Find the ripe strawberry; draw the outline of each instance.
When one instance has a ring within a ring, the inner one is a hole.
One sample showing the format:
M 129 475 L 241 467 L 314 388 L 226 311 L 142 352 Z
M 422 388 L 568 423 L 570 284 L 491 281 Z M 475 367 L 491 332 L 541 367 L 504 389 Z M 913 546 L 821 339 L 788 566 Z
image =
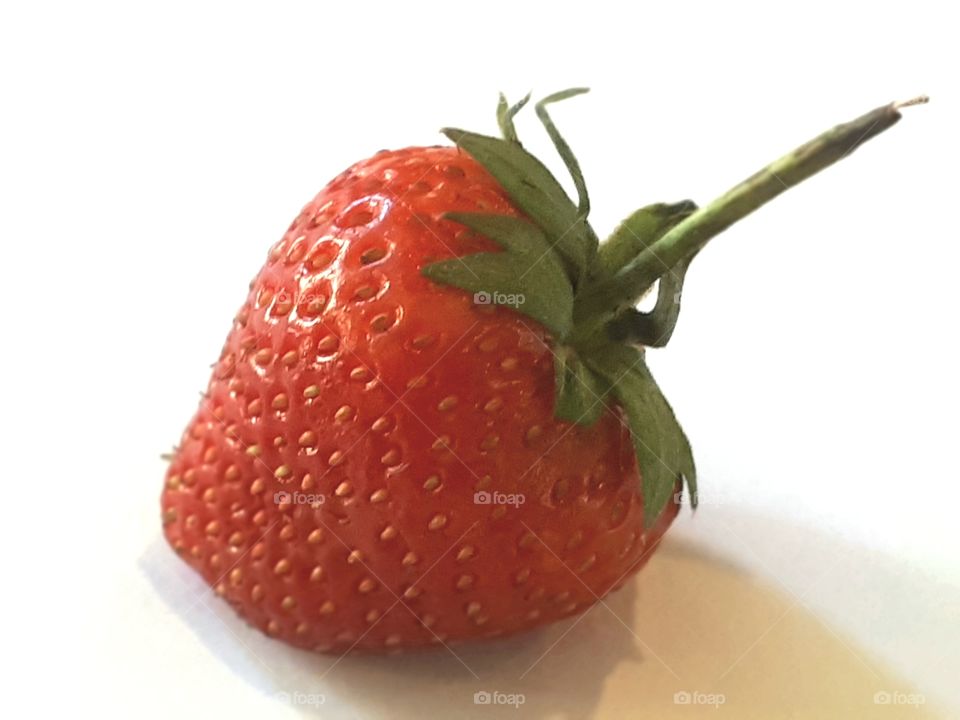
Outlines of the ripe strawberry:
M 172 547 L 251 624 L 294 645 L 333 652 L 406 648 L 508 634 L 578 613 L 627 580 L 646 560 L 678 512 L 676 497 L 686 479 L 695 500 L 695 475 L 687 441 L 643 363 L 642 345 L 662 345 L 676 320 L 678 294 L 687 263 L 710 236 L 782 190 L 761 173 L 701 213 L 690 203 L 649 206 L 631 216 L 601 248 L 586 219 L 589 205 L 579 168 L 546 113 L 545 104 L 577 92 L 554 95 L 536 107 L 576 182 L 581 201 L 575 207 L 540 163 L 521 148 L 512 119 L 523 103 L 499 111 L 504 140 L 447 130 L 459 146 L 383 151 L 343 172 L 306 206 L 269 254 L 233 324 L 203 400 L 171 461 L 162 498 L 164 532 Z M 890 126 L 900 115 L 890 105 L 827 134 L 776 172 L 791 186 L 840 157 L 836 151 Z M 631 309 L 638 297 L 660 279 L 657 309 L 646 315 Z

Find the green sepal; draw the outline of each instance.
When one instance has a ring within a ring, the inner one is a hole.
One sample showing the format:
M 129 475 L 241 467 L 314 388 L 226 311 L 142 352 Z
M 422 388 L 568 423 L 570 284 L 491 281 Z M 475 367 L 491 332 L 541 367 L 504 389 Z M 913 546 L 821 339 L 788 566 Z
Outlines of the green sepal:
M 596 422 L 604 407 L 605 381 L 598 377 L 593 370 L 580 360 L 576 355 L 565 348 L 559 348 L 555 355 L 555 366 L 556 388 L 554 415 L 559 419 L 581 425 L 590 426 Z
M 535 106 L 535 111 L 561 157 L 576 188 L 578 195 L 578 215 L 585 218 L 589 215 L 590 208 L 590 202 L 584 178 L 578 162 L 570 147 L 554 124 L 546 108 L 548 104 L 564 100 L 588 92 L 588 88 L 573 88 L 555 93 L 537 102 Z
M 469 213 L 447 213 L 445 218 L 462 224 L 499 244 L 505 252 L 484 252 L 441 261 L 425 266 L 421 272 L 433 281 L 460 288 L 472 293 L 477 304 L 499 304 L 509 306 L 541 323 L 559 339 L 564 338 L 572 327 L 573 288 L 558 257 L 553 253 L 549 242 L 537 226 L 524 219 L 501 215 Z
M 579 215 L 577 209 L 553 175 L 539 160 L 514 142 L 457 129 L 446 128 L 441 131 L 451 140 L 477 160 L 501 185 L 515 205 L 537 225 L 541 228 L 554 249 L 562 258 L 572 283 L 578 285 L 597 250 L 597 242 L 584 217 Z
M 499 97 L 499 101 L 497 109 L 497 118 L 504 140 L 518 144 L 520 143 L 513 120 L 516 115 L 527 103 L 530 99 L 532 93 L 529 93 L 523 98 L 512 106 L 509 106 L 505 96 L 501 93 Z
M 661 276 L 658 282 L 656 305 L 651 312 L 642 312 L 633 308 L 627 308 L 608 324 L 607 331 L 609 338 L 615 342 L 642 345 L 646 347 L 663 347 L 670 341 L 679 317 L 682 290 L 686 272 L 692 259 L 688 259 L 680 262 Z
M 591 367 L 609 383 L 609 393 L 613 395 L 624 410 L 637 457 L 644 505 L 644 527 L 651 527 L 674 496 L 678 481 L 686 481 L 692 504 L 696 508 L 696 471 L 690 445 L 669 404 L 649 371 L 640 350 L 622 345 L 611 345 L 602 353 L 598 353 L 587 360 Z

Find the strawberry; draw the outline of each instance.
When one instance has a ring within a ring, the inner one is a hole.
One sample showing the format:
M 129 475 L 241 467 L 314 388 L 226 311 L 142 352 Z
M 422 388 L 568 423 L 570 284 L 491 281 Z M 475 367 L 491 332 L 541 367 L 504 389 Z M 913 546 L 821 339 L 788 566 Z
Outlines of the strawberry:
M 544 166 L 521 147 L 512 119 L 527 101 L 497 109 L 503 139 L 446 129 L 455 146 L 383 151 L 340 174 L 311 201 L 272 248 L 233 324 L 205 394 L 170 462 L 162 495 L 163 530 L 173 549 L 251 624 L 293 645 L 325 652 L 401 649 L 510 634 L 580 612 L 626 581 L 646 561 L 677 514 L 684 482 L 695 506 L 696 478 L 689 443 L 644 363 L 644 347 L 663 345 L 674 328 L 685 268 L 710 236 L 898 120 L 898 105 L 885 106 L 820 137 L 699 212 L 691 202 L 650 205 L 630 216 L 602 246 L 588 222 L 589 200 L 576 160 L 551 121 L 545 105 L 581 91 L 551 95 L 535 107 L 579 190 L 575 205 Z M 659 281 L 658 301 L 650 314 L 634 310 L 637 299 Z

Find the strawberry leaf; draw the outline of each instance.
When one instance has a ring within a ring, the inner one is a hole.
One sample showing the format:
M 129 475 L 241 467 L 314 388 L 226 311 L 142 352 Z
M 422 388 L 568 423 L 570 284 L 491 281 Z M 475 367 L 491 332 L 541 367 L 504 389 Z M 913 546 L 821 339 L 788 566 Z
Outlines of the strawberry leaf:
M 586 221 L 555 178 L 539 160 L 521 147 L 518 143 L 456 129 L 446 128 L 441 131 L 449 138 L 472 156 L 499 182 L 517 207 L 542 229 L 551 246 L 562 258 L 572 283 L 578 284 L 595 254 L 598 244 Z
M 505 252 L 484 252 L 434 263 L 423 268 L 422 273 L 433 281 L 467 290 L 474 294 L 474 302 L 478 304 L 506 305 L 540 322 L 559 339 L 565 337 L 572 325 L 573 289 L 560 260 L 539 228 L 527 220 L 501 215 L 464 213 L 447 213 L 446 218 L 462 224 L 499 244 Z
M 497 119 L 503 138 L 507 141 L 520 144 L 513 120 L 514 116 L 525 106 L 530 99 L 531 95 L 530 92 L 523 98 L 512 106 L 508 106 L 505 96 L 501 93 L 499 97 L 499 101 L 497 109 Z
M 640 350 L 616 344 L 591 357 L 589 363 L 609 384 L 609 393 L 616 397 L 626 414 L 638 462 L 644 503 L 644 522 L 647 527 L 652 526 L 674 496 L 678 482 L 685 479 L 691 498 L 692 505 L 696 508 L 696 471 L 690 445 L 670 406 L 647 368 Z
M 629 307 L 607 325 L 607 331 L 609 338 L 617 342 L 652 347 L 664 347 L 671 338 L 679 316 L 682 290 L 685 276 L 691 260 L 683 260 L 661 276 L 658 282 L 656 305 L 651 312 L 643 312 Z
M 680 291 L 686 264 L 678 268 L 675 280 L 662 283 L 655 313 L 641 314 L 628 304 L 613 304 L 584 314 L 579 294 L 589 295 L 597 285 L 614 281 L 622 270 L 697 208 L 692 202 L 650 205 L 630 215 L 601 248 L 587 218 L 591 204 L 579 164 L 547 112 L 546 105 L 586 92 L 576 87 L 547 97 L 536 104 L 536 112 L 567 168 L 577 190 L 578 204 L 574 204 L 548 169 L 521 146 L 512 120 L 530 96 L 511 107 L 501 95 L 497 115 L 504 140 L 450 128 L 442 131 L 483 166 L 500 183 L 514 205 L 532 221 L 482 214 L 452 214 L 447 216 L 496 241 L 506 252 L 479 254 L 432 264 L 422 271 L 436 281 L 474 292 L 482 301 L 503 304 L 496 298 L 524 298 L 514 308 L 544 324 L 555 335 L 555 415 L 558 419 L 586 426 L 596 423 L 609 397 L 620 405 L 627 416 L 640 470 L 646 525 L 654 523 L 672 497 L 678 481 L 685 480 L 695 490 L 695 472 L 690 446 L 670 407 L 646 367 L 641 351 L 624 343 L 648 341 L 663 344 L 674 327 L 678 307 L 672 300 Z M 595 332 L 616 317 L 622 322 L 608 325 L 608 333 Z
M 544 127 L 567 168 L 578 194 L 578 204 L 577 211 L 579 216 L 585 218 L 589 215 L 590 203 L 584 178 L 578 162 L 571 149 L 556 127 L 546 108 L 548 104 L 560 101 L 588 92 L 588 88 L 572 88 L 567 90 L 552 94 L 536 103 L 535 110 Z
M 575 355 L 561 347 L 555 355 L 556 394 L 554 415 L 559 419 L 586 426 L 592 425 L 599 417 L 604 406 L 605 383 L 586 365 Z

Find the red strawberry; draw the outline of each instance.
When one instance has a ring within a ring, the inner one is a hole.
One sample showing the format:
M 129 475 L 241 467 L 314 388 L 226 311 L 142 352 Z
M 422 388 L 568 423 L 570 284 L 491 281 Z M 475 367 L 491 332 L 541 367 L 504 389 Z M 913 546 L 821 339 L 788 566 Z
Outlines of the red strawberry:
M 505 140 L 447 130 L 460 146 L 381 152 L 342 173 L 309 203 L 271 251 L 231 329 L 210 385 L 171 462 L 162 498 L 164 531 L 173 548 L 252 624 L 293 644 L 322 651 L 404 648 L 513 633 L 581 611 L 628 579 L 647 559 L 678 511 L 674 494 L 695 479 L 688 444 L 635 346 L 662 344 L 672 329 L 684 269 L 709 236 L 776 194 L 760 175 L 734 191 L 755 199 L 752 207 L 721 201 L 719 211 L 695 213 L 692 203 L 650 206 L 630 217 L 600 250 L 586 219 L 588 204 L 578 167 L 540 104 L 537 109 L 576 181 L 581 201 L 575 208 L 543 166 L 519 146 L 511 119 L 524 103 L 499 112 Z M 791 185 L 836 159 L 827 152 L 893 124 L 899 113 L 889 105 L 822 139 L 822 148 L 777 173 Z M 659 278 L 658 309 L 642 315 L 631 306 Z

